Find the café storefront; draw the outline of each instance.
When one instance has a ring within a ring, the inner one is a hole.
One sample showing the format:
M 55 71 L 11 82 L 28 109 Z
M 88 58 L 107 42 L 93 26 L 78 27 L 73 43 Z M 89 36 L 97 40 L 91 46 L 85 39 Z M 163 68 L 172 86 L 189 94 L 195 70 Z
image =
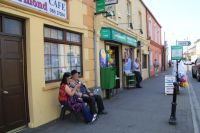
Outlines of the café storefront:
M 34 128 L 58 118 L 60 111 L 60 105 L 57 99 L 58 95 L 58 89 L 63 72 L 70 71 L 74 69 L 79 71 L 89 87 L 93 86 L 94 82 L 93 75 L 94 71 L 93 64 L 94 60 L 92 56 L 93 50 L 93 43 L 92 39 L 93 31 L 88 29 L 88 25 L 91 25 L 84 17 L 89 18 L 93 16 L 86 14 L 89 7 L 81 2 L 77 2 L 65 0 L 0 0 L 0 65 L 1 63 L 0 72 L 0 132 L 3 133 L 17 128 L 26 127 Z M 69 5 L 75 7 L 69 10 Z M 84 18 L 79 20 L 77 22 L 77 18 Z

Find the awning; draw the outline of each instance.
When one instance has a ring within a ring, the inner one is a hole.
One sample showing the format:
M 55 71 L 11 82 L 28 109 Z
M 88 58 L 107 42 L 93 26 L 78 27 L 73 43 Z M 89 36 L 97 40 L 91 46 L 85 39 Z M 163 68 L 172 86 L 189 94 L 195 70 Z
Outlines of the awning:
M 137 39 L 126 34 L 121 32 L 109 27 L 102 27 L 100 33 L 100 40 L 114 41 L 117 42 L 127 45 L 137 47 Z

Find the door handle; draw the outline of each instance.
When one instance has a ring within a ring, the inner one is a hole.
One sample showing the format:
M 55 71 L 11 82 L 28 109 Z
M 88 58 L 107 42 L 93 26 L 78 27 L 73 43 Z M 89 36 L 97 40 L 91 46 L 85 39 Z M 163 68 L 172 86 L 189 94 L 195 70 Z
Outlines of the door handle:
M 6 91 L 3 91 L 3 94 L 8 94 L 10 92 Z

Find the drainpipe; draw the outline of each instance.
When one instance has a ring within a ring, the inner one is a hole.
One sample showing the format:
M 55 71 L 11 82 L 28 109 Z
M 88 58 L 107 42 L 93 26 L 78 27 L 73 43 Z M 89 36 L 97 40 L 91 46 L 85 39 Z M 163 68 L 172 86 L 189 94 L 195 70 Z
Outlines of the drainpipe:
M 93 15 L 93 45 L 94 51 L 93 49 L 94 53 L 93 52 L 94 56 L 94 81 L 95 83 L 94 82 L 95 86 L 93 87 L 97 88 L 97 53 L 96 40 L 96 36 L 95 23 L 95 15 Z
M 94 28 L 93 37 L 93 39 L 94 43 L 93 41 L 94 53 L 94 76 L 95 84 L 95 88 L 97 88 L 97 53 L 96 40 L 96 32 Z

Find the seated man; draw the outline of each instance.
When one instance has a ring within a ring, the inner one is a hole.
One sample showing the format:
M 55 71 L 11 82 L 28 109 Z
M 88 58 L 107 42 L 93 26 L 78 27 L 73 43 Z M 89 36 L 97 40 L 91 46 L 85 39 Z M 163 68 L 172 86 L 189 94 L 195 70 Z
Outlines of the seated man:
M 90 110 L 92 114 L 96 114 L 97 112 L 96 108 L 96 104 L 97 102 L 98 113 L 99 115 L 103 114 L 107 114 L 108 113 L 104 111 L 104 106 L 103 101 L 100 95 L 95 95 L 91 92 L 90 91 L 83 83 L 81 83 L 80 92 L 77 93 L 82 97 L 82 98 L 84 102 L 88 103 L 88 104 L 90 108 Z M 71 84 L 70 83 L 71 87 L 73 87 L 77 84 L 80 83 L 79 76 L 77 70 L 72 70 L 71 73 L 72 78 L 74 81 L 75 82 Z

